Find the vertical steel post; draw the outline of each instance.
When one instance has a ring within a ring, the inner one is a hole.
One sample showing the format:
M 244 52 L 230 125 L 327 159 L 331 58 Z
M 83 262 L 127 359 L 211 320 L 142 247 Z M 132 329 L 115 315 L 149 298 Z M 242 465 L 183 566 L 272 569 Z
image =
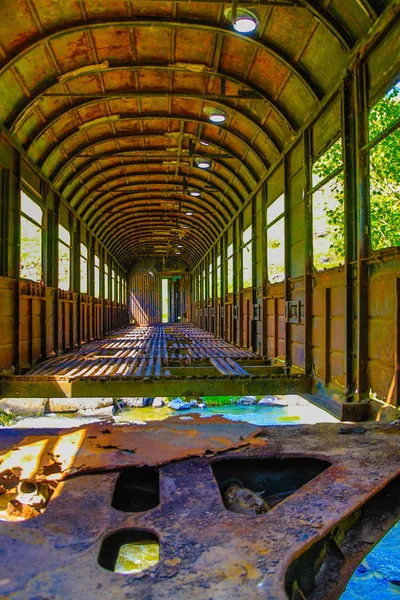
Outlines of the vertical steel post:
M 312 349 L 312 295 L 313 273 L 313 220 L 312 197 L 312 131 L 309 127 L 304 133 L 303 159 L 304 163 L 303 174 L 304 172 L 304 200 L 305 234 L 304 290 L 304 368 L 306 374 L 311 375 L 313 370 Z
M 252 256 L 252 305 L 250 309 L 252 317 L 250 323 L 251 330 L 250 335 L 250 342 L 253 352 L 257 353 L 257 330 L 258 324 L 254 317 L 254 306 L 258 303 L 257 286 L 256 284 L 257 280 L 257 260 L 259 249 L 259 241 L 257 238 L 256 217 L 257 207 L 257 197 L 256 195 L 251 199 L 252 205 Z
M 21 292 L 20 285 L 20 246 L 21 224 L 20 216 L 21 214 L 21 182 L 22 158 L 19 153 L 16 163 L 16 173 L 15 171 L 16 184 L 13 195 L 14 213 L 14 243 L 13 247 L 14 253 L 13 260 L 15 283 L 14 322 L 14 348 L 13 365 L 15 369 L 15 373 L 19 375 L 20 369 L 20 296 Z
M 291 285 L 290 281 L 291 273 L 291 209 L 290 211 L 291 202 L 290 191 L 288 179 L 288 156 L 286 155 L 284 159 L 284 191 L 285 227 L 285 278 L 284 282 L 285 298 L 285 303 L 291 299 Z M 285 362 L 287 369 L 290 367 L 291 361 L 291 349 L 289 323 L 285 322 Z
M 358 249 L 357 276 L 357 313 L 358 317 L 357 338 L 357 400 L 360 401 L 368 397 L 368 269 L 368 265 L 366 260 L 368 256 L 370 243 L 369 220 L 369 182 L 368 153 L 361 152 L 361 148 L 368 143 L 368 114 L 365 66 L 362 64 L 357 66 L 354 75 L 354 104 L 356 139 L 356 184 L 358 223 L 357 233 Z
M 357 160 L 355 126 L 354 87 L 354 77 L 352 73 L 346 73 L 342 83 L 341 93 L 342 137 L 344 172 L 344 212 L 345 244 L 345 378 L 345 395 L 348 402 L 354 401 L 355 385 L 355 309 L 355 262 L 357 258 L 357 205 L 356 201 L 357 193 L 356 181 L 358 176 L 357 169 Z
M 394 395 L 393 402 L 398 408 L 400 405 L 400 278 L 396 278 L 395 281 L 395 347 L 395 364 L 394 387 Z
M 268 302 L 266 298 L 268 287 L 268 272 L 267 249 L 268 236 L 267 231 L 267 202 L 268 198 L 267 193 L 267 184 L 264 183 L 261 189 L 261 207 L 262 229 L 262 233 L 260 242 L 261 262 L 261 275 L 262 297 L 262 355 L 265 356 L 268 354 L 267 341 L 268 307 Z
M 9 267 L 8 266 L 9 247 L 10 207 L 10 201 L 9 197 L 10 191 L 10 170 L 0 166 L 1 172 L 0 187 L 0 268 L 0 275 L 8 276 Z

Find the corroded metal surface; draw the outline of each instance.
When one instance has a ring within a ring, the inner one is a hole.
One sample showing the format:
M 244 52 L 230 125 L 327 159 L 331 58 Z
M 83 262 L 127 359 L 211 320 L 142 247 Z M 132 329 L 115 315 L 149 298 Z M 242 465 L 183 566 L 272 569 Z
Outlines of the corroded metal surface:
M 34 433 L 30 435 L 23 432 L 14 432 L 0 442 L 0 468 L 4 470 L 4 462 L 12 461 L 12 454 L 21 454 L 21 449 L 30 447 L 29 457 L 35 453 L 34 447 L 41 447 L 37 454 L 38 460 L 35 464 L 35 480 L 46 480 L 51 473 L 51 480 L 62 480 L 69 476 L 83 473 L 117 469 L 129 466 L 157 465 L 194 456 L 202 456 L 208 453 L 224 451 L 249 444 L 251 440 L 262 429 L 248 423 L 231 422 L 220 416 L 203 418 L 198 415 L 172 417 L 166 421 L 156 421 L 143 425 L 114 427 L 108 424 L 91 424 L 79 428 L 64 430 L 50 430 L 40 434 Z M 10 449 L 9 444 L 14 438 L 18 438 Z M 4 449 L 8 445 L 9 451 L 4 455 Z
M 400 473 L 398 458 L 400 439 L 397 426 L 369 426 L 363 429 L 346 429 L 337 425 L 322 425 L 273 428 L 265 428 L 263 438 L 246 448 L 222 454 L 221 459 L 307 456 L 329 461 L 331 466 L 266 513 L 253 518 L 226 511 L 210 464 L 216 457 L 195 458 L 168 464 L 160 469 L 160 505 L 151 510 L 136 514 L 117 511 L 110 506 L 118 473 L 102 473 L 76 477 L 63 483 L 61 492 L 42 516 L 22 523 L 1 523 L 1 540 L 3 551 L 1 573 L 1 592 L 5 598 L 24 600 L 42 597 L 55 599 L 86 598 L 146 599 L 195 598 L 200 600 L 251 599 L 255 598 L 285 599 L 284 580 L 287 569 L 297 558 L 332 531 L 341 522 L 357 511 L 366 501 Z M 161 558 L 156 566 L 134 577 L 113 573 L 98 566 L 97 559 L 103 538 L 113 532 L 127 528 L 142 529 L 155 533 L 160 538 Z M 351 553 L 345 538 L 342 544 L 344 566 L 351 566 L 383 532 L 372 529 L 365 534 L 359 548 Z M 325 589 L 317 598 L 337 597 L 338 590 Z M 392 501 L 392 520 L 399 514 L 400 507 Z M 381 521 L 379 527 L 388 527 L 388 521 Z M 374 519 L 379 522 L 379 504 Z

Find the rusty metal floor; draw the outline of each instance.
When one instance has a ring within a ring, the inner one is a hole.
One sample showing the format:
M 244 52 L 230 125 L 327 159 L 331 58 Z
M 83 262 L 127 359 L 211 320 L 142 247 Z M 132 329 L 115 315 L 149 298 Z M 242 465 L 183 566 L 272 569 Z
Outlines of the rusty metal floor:
M 188 395 L 194 394 L 211 395 L 232 395 L 277 393 L 306 393 L 311 391 L 311 379 L 299 373 L 286 373 L 284 368 L 247 351 L 236 347 L 223 340 L 190 325 L 173 325 L 175 326 L 129 327 L 87 344 L 76 350 L 40 363 L 23 376 L 0 377 L 0 396 L 43 397 L 77 396 L 125 396 Z
M 92 426 L 66 434 L 80 437 L 74 456 L 58 468 L 56 448 L 66 431 L 26 432 L 7 430 L 0 440 L 2 454 L 11 448 L 15 453 L 28 446 L 47 445 L 35 477 L 42 480 L 62 481 L 43 515 L 20 522 L 0 523 L 0 544 L 2 555 L 0 570 L 0 596 L 14 600 L 55 599 L 118 599 L 150 600 L 171 598 L 204 600 L 294 599 L 321 600 L 338 598 L 356 565 L 400 515 L 400 428 L 396 425 L 369 424 L 364 427 L 332 424 L 261 429 L 247 424 L 229 423 L 220 418 L 186 420 L 176 419 L 143 427 L 116 427 Z M 286 475 L 293 488 L 265 514 L 248 516 L 233 513 L 225 508 L 220 491 L 221 477 L 230 477 L 236 470 L 239 477 L 260 477 L 263 471 L 276 482 Z M 126 534 L 133 531 L 150 531 L 159 539 L 161 554 L 157 565 L 137 575 L 121 575 L 104 568 L 97 563 L 106 538 L 115 533 Z M 120 468 L 158 464 L 160 501 L 156 507 L 138 512 L 127 512 L 111 507 Z M 302 481 L 298 477 L 308 460 L 321 465 Z

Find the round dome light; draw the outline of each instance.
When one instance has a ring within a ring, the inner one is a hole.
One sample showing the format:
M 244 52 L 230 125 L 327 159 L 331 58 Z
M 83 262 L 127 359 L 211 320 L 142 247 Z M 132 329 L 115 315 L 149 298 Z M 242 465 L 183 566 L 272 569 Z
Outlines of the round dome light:
M 188 216 L 193 216 L 194 213 L 189 211 L 189 212 L 184 213 Z
M 203 140 L 200 140 L 200 144 L 204 146 L 208 146 L 211 145 L 207 142 Z
M 211 165 L 210 161 L 208 159 L 204 159 L 198 158 L 200 159 L 196 159 L 196 164 L 199 168 L 204 169 L 209 169 Z
M 249 17 L 239 17 L 233 25 L 234 28 L 237 32 L 242 33 L 250 33 L 254 31 L 257 27 L 257 22 L 251 18 Z
M 215 123 L 221 123 L 225 121 L 226 119 L 226 118 L 225 114 L 216 113 L 212 113 L 209 118 L 210 120 L 211 121 Z
M 195 189 L 193 189 L 189 191 L 189 195 L 191 195 L 193 197 L 200 197 L 201 194 L 199 190 Z
M 214 123 L 223 123 L 226 119 L 226 114 L 221 110 L 216 108 L 210 107 L 205 107 L 204 110 L 205 111 L 210 121 Z
M 254 14 L 250 11 L 246 9 L 242 8 L 237 8 L 235 21 L 233 21 L 232 14 L 232 8 L 227 8 L 224 12 L 225 17 L 232 22 L 234 30 L 240 33 L 251 33 L 257 29 L 258 23 L 257 19 Z

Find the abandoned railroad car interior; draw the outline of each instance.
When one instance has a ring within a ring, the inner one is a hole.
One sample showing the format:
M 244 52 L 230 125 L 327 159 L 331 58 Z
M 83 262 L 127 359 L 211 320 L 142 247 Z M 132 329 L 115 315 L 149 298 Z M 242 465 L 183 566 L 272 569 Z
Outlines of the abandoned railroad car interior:
M 398 596 L 400 556 L 394 542 L 374 571 L 371 550 L 389 530 L 400 538 L 400 288 L 400 0 L 0 0 L 0 597 L 12 599 L 253 600 L 391 599 Z

